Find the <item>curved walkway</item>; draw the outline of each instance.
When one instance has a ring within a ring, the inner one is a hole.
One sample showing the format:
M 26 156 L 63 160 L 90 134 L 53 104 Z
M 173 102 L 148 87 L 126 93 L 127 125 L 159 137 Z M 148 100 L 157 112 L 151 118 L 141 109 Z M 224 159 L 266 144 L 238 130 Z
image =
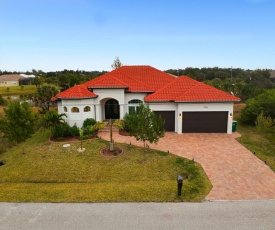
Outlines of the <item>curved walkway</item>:
M 149 144 L 150 148 L 157 149 L 163 151 L 168 151 L 173 154 L 187 158 L 192 159 L 201 164 L 209 178 L 213 186 L 212 189 L 206 198 L 208 200 L 260 200 L 275 199 L 275 173 L 264 163 L 238 142 L 234 139 L 238 133 L 230 135 L 226 134 L 186 134 L 166 133 L 164 138 L 161 138 L 157 144 Z M 134 137 L 120 136 L 117 131 L 113 133 L 113 138 L 115 142 L 126 143 L 130 143 L 138 146 L 142 146 L 142 142 L 137 142 Z M 103 139 L 109 140 L 109 132 L 99 132 L 99 136 Z

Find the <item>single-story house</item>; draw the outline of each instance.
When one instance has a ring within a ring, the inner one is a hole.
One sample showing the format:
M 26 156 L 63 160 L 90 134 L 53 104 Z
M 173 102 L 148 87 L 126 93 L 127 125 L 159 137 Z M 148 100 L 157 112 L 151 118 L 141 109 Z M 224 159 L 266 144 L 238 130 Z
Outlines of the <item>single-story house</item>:
M 51 99 L 57 102 L 59 113 L 65 113 L 67 116 L 66 120 L 71 126 L 75 124 L 81 127 L 85 118 L 93 118 L 98 121 L 113 119 L 123 119 L 124 115 L 132 110 L 137 110 L 140 103 L 146 104 L 157 114 L 161 115 L 165 120 L 165 130 L 180 133 L 232 133 L 233 106 L 234 102 L 240 101 L 240 98 L 185 76 L 177 77 L 161 71 L 149 66 L 123 66 L 119 68 L 98 77 L 80 85 L 77 85 L 65 91 L 59 93 Z
M 0 87 L 1 87 L 18 86 L 19 84 L 19 80 L 23 77 L 17 74 L 7 74 L 5 75 L 1 75 L 0 78 Z

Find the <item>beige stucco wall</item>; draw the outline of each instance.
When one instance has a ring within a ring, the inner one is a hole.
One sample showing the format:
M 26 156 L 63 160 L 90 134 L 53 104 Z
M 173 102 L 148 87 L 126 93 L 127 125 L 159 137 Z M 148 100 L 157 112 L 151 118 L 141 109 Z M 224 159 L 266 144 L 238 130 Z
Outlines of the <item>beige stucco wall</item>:
M 19 81 L 3 81 L 1 82 L 0 83 L 0 87 L 4 87 L 15 86 L 19 86 Z

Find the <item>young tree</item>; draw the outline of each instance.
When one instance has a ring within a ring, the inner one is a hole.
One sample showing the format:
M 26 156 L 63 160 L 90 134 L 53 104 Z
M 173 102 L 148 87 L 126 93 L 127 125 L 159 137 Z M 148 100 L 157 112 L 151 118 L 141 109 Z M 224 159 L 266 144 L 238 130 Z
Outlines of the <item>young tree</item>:
M 28 138 L 33 134 L 35 130 L 35 126 L 37 118 L 35 114 L 34 114 L 30 105 L 30 104 L 25 102 L 20 105 L 20 103 L 18 102 L 10 102 L 8 106 L 8 108 L 4 108 L 5 116 L 1 121 L 0 119 L 0 131 L 2 131 L 5 135 L 5 136 L 10 142 L 14 142 L 18 143 L 22 142 Z
M 142 104 L 140 104 L 138 111 L 139 112 L 134 112 L 130 114 L 126 114 L 124 118 L 125 124 L 129 129 L 130 135 L 135 137 L 137 141 L 138 140 L 139 140 L 143 141 L 144 147 L 145 149 L 145 142 L 148 141 L 151 143 L 157 143 L 159 139 L 160 138 L 164 136 L 165 132 L 164 127 L 164 123 L 165 123 L 164 119 L 159 116 L 158 116 L 152 111 L 151 111 L 149 107 Z
M 36 104 L 41 107 L 42 110 L 38 111 L 42 114 L 46 114 L 49 110 L 50 106 L 52 102 L 51 103 L 51 98 L 57 94 L 58 92 L 57 88 L 53 86 L 47 85 L 42 85 L 37 88 L 37 91 L 34 96 L 34 100 L 35 104 Z
M 119 57 L 116 57 L 113 64 L 110 66 L 114 69 L 116 69 L 122 66 L 123 66 L 123 65 L 120 60 Z

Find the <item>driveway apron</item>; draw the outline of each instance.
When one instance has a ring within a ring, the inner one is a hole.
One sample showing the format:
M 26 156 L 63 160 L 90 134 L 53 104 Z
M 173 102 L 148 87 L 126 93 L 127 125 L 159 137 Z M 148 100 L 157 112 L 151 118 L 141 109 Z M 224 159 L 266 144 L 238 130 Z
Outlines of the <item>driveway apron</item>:
M 213 186 L 212 189 L 205 199 L 210 200 L 260 200 L 275 199 L 275 173 L 263 162 L 237 141 L 235 139 L 238 133 L 230 134 L 186 134 L 166 133 L 164 138 L 161 138 L 157 144 L 149 144 L 150 148 L 151 148 L 172 153 L 172 154 L 187 158 L 192 159 L 201 164 L 209 178 Z M 119 135 L 117 131 L 113 133 L 113 138 L 115 142 L 125 143 L 129 144 L 130 143 L 139 146 L 143 146 L 143 143 L 137 141 L 132 137 Z M 103 139 L 109 140 L 109 132 L 99 132 L 99 136 Z

